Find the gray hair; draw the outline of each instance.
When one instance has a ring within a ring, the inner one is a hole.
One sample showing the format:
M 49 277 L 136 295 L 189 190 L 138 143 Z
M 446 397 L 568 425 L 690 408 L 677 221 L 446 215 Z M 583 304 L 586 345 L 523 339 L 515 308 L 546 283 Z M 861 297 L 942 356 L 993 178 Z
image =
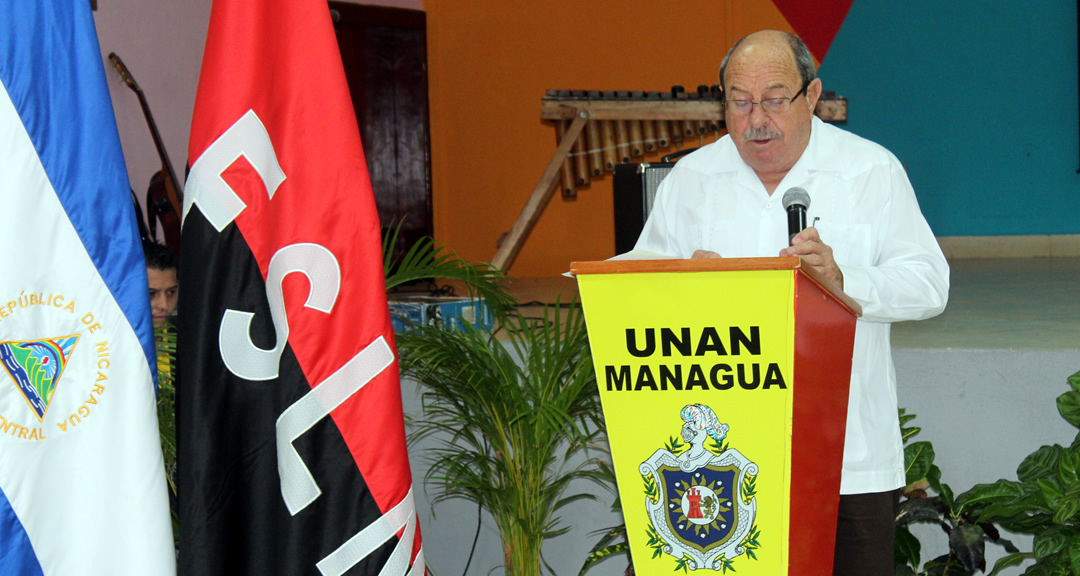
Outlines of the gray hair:
M 788 42 L 794 57 L 798 71 L 804 87 L 809 85 L 816 77 L 816 73 L 812 56 L 807 46 L 798 36 L 788 33 L 782 32 Z M 737 41 L 726 54 L 721 65 L 719 75 L 719 83 L 721 91 L 725 91 L 725 75 L 731 56 L 748 36 L 744 36 Z

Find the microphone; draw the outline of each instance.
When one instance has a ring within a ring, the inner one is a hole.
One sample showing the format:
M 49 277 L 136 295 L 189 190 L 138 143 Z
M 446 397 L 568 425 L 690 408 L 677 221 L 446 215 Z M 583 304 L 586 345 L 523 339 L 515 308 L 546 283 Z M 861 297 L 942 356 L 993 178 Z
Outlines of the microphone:
M 806 190 L 800 187 L 793 187 L 786 191 L 782 199 L 782 204 L 787 212 L 788 219 L 789 245 L 791 241 L 796 235 L 807 227 L 807 217 L 806 213 L 810 203 L 810 197 Z

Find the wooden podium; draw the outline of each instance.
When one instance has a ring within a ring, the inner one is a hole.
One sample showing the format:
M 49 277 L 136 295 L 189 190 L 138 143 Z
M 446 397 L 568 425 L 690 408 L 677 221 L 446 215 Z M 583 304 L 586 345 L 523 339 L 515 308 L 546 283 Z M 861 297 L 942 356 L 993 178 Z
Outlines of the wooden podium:
M 776 576 L 831 576 L 855 322 L 861 308 L 795 257 L 777 258 L 578 262 L 571 267 L 578 280 L 635 572 L 640 576 L 668 575 L 677 570 Z

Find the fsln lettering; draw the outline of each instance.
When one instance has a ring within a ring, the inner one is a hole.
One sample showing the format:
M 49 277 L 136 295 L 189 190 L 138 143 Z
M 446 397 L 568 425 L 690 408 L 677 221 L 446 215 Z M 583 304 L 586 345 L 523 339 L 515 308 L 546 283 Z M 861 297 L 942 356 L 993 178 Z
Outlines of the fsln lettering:
M 289 323 L 286 311 L 282 284 L 286 276 L 293 273 L 302 273 L 309 279 L 309 290 L 304 307 L 328 314 L 332 311 L 340 290 L 341 272 L 337 259 L 331 251 L 319 244 L 299 243 L 283 247 L 272 258 L 267 271 L 266 291 L 272 321 L 275 331 L 276 345 L 271 349 L 262 349 L 255 345 L 250 336 L 250 326 L 255 314 L 251 312 L 228 309 L 224 313 L 219 330 L 219 347 L 223 363 L 236 376 L 253 381 L 264 381 L 278 378 L 280 359 L 289 335 Z
M 272 199 L 277 189 L 286 177 L 280 166 L 268 132 L 258 115 L 253 110 L 249 110 L 203 151 L 192 167 L 188 177 L 183 209 L 182 221 L 186 219 L 192 205 L 197 205 L 208 222 L 219 232 L 238 217 L 247 205 L 226 182 L 220 175 L 243 155 L 264 184 L 268 197 Z

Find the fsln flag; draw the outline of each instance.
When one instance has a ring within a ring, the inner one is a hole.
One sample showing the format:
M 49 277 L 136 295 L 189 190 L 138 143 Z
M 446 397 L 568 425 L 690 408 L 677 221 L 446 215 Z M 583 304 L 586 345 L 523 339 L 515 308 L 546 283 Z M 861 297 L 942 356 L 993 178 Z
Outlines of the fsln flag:
M 181 574 L 423 575 L 425 571 L 406 448 L 398 368 L 385 292 L 379 224 L 355 117 L 327 5 L 323 0 L 214 0 L 191 132 L 184 212 L 179 331 L 180 567 Z
M 71 574 L 174 575 L 175 561 L 153 386 L 154 347 L 145 268 L 121 148 L 105 80 L 103 64 L 89 5 L 85 0 L 0 0 L 0 159 L 0 244 L 5 254 L 0 275 L 0 575 L 67 575 Z

